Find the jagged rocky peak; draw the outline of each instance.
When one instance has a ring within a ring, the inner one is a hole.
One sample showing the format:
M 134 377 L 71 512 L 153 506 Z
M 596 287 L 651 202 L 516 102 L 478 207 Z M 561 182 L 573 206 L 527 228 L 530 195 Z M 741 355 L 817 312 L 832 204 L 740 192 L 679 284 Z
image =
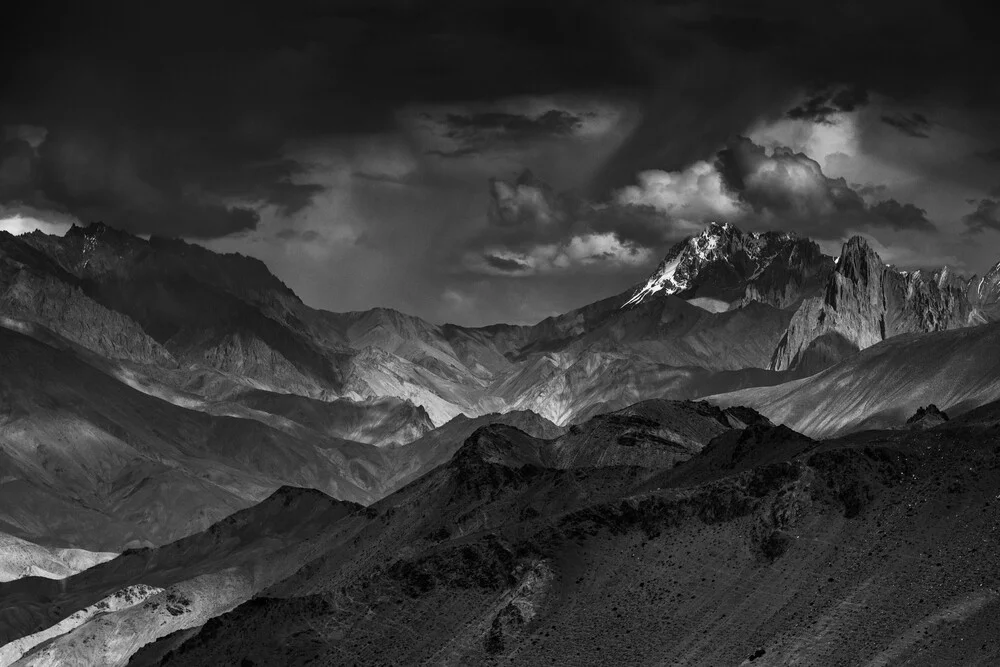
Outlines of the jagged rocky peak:
M 135 236 L 128 232 L 109 225 L 101 221 L 94 221 L 84 225 L 80 225 L 72 224 L 70 228 L 66 233 L 67 238 L 79 237 L 93 239 L 101 239 L 105 242 L 111 242 L 115 240 L 124 240 L 136 238 Z
M 968 288 L 969 300 L 990 319 L 1000 319 L 1000 261 L 980 278 L 974 277 L 969 281 Z
M 816 245 L 806 239 L 801 239 L 791 232 L 745 232 L 730 223 L 713 222 L 700 234 L 689 237 L 674 245 L 646 282 L 638 287 L 624 306 L 634 306 L 654 297 L 676 295 L 685 298 L 706 297 L 728 302 L 743 298 L 749 283 L 759 276 L 786 250 L 798 244 Z M 822 255 L 816 250 L 815 257 L 821 262 Z
M 925 407 L 919 407 L 915 413 L 907 421 L 907 423 L 913 423 L 926 418 L 934 418 L 943 421 L 948 421 L 948 417 L 946 413 L 942 411 L 934 404 L 930 404 Z
M 185 276 L 221 288 L 249 300 L 266 300 L 275 295 L 297 301 L 297 297 L 290 288 L 274 275 L 261 260 L 238 253 L 217 253 L 182 239 L 151 236 L 148 240 L 101 222 L 93 222 L 85 226 L 73 225 L 63 237 L 34 232 L 23 237 L 33 247 L 47 255 L 75 276 L 99 281 L 111 279 L 134 280 L 140 276 L 167 279 L 178 279 Z
M 915 430 L 932 428 L 949 421 L 948 415 L 934 404 L 930 404 L 925 407 L 919 407 L 915 413 L 906 422 L 904 427 L 910 430 Z
M 837 263 L 837 272 L 855 283 L 869 284 L 874 277 L 880 276 L 886 267 L 881 258 L 864 237 L 854 236 L 847 241 L 844 245 Z

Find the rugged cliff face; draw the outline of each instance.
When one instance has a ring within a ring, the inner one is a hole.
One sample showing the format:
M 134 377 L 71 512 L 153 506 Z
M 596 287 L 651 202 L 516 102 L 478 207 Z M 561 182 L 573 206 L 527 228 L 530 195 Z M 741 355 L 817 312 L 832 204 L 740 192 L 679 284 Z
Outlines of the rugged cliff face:
M 938 331 L 976 325 L 988 321 L 988 315 L 976 306 L 980 301 L 971 297 L 971 287 L 977 283 L 954 275 L 946 268 L 933 272 L 902 272 L 884 264 L 879 256 L 862 237 L 854 237 L 844 246 L 835 270 L 829 278 L 823 295 L 805 300 L 797 310 L 771 361 L 770 370 L 797 370 L 810 375 L 854 353 L 899 334 Z
M 762 270 L 754 275 L 747 284 L 744 296 L 739 305 L 744 306 L 754 301 L 766 304 L 782 309 L 796 308 L 806 297 L 820 293 L 835 268 L 833 260 L 821 252 L 817 244 L 807 239 L 796 239 L 778 251 Z
M 828 280 L 823 296 L 806 299 L 796 312 L 771 361 L 771 370 L 784 370 L 814 363 L 810 357 L 820 353 L 810 349 L 815 341 L 822 341 L 820 345 L 835 341 L 839 348 L 856 350 L 871 346 L 885 337 L 883 282 L 885 268 L 878 256 L 862 238 L 854 237 L 844 246 L 835 270 Z
M 713 223 L 701 233 L 676 244 L 645 283 L 635 288 L 625 306 L 635 306 L 660 297 L 675 295 L 712 310 L 724 310 L 755 301 L 781 308 L 793 307 L 805 296 L 821 288 L 824 279 L 833 268 L 831 259 L 823 255 L 815 243 L 790 233 L 770 232 L 745 232 L 730 224 Z
M 994 321 L 1000 319 L 1000 263 L 998 263 L 981 278 L 974 277 L 969 281 L 967 292 L 971 303 L 987 318 Z
M 886 270 L 886 338 L 903 333 L 938 331 L 985 323 L 989 317 L 978 308 L 972 288 L 975 281 L 954 274 L 946 267 L 932 272 L 919 271 L 904 273 L 891 270 Z

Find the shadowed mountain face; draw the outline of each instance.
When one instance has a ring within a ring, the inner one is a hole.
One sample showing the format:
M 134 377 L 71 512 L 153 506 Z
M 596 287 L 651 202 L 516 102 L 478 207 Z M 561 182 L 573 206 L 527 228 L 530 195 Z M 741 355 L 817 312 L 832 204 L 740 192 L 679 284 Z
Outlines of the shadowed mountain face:
M 750 428 L 724 430 L 684 463 L 667 468 L 559 467 L 558 441 L 541 441 L 502 424 L 478 429 L 446 465 L 327 532 L 325 553 L 257 598 L 209 622 L 198 632 L 155 644 L 144 653 L 163 665 L 376 663 L 497 664 L 605 663 L 634 664 L 675 661 L 691 664 L 959 664 L 1000 659 L 996 635 L 999 578 L 993 550 L 982 550 L 982 536 L 996 520 L 997 454 L 985 413 L 973 424 L 955 420 L 933 430 L 868 433 L 822 444 L 754 417 Z

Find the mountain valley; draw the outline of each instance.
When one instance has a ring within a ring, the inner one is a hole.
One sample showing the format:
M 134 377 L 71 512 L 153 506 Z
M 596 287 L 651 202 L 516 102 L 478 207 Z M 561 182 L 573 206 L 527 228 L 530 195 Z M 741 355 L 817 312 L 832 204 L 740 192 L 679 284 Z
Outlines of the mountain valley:
M 628 290 L 531 326 L 434 324 L 389 309 L 334 314 L 307 306 L 259 261 L 175 240 L 137 237 L 98 223 L 57 236 L 0 234 L 0 665 L 553 664 L 651 664 L 933 664 L 995 660 L 996 572 L 989 547 L 995 516 L 996 429 L 1000 427 L 1000 370 L 997 366 L 1000 268 L 978 279 L 942 270 L 903 272 L 886 265 L 862 237 L 851 238 L 834 259 L 805 237 L 715 224 L 675 245 L 651 277 Z

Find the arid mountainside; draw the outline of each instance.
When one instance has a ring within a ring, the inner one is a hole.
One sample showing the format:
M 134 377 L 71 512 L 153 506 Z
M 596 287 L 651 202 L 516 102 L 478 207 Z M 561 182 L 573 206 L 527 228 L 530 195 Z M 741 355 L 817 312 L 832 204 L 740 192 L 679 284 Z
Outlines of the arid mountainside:
M 379 493 L 366 489 L 372 476 L 365 466 L 376 469 L 382 460 L 377 447 L 312 434 L 300 437 L 251 419 L 217 416 L 178 406 L 136 390 L 84 362 L 69 349 L 56 349 L 22 334 L 0 326 L 0 531 L 46 545 L 109 551 L 166 542 L 200 529 L 267 496 L 277 487 L 288 484 L 318 488 L 338 497 L 369 502 Z
M 158 548 L 131 550 L 115 559 L 58 583 L 26 578 L 0 586 L 0 641 L 22 640 L 62 621 L 64 617 L 139 583 L 164 591 L 141 606 L 131 606 L 112 617 L 93 617 L 69 633 L 39 647 L 27 665 L 74 659 L 81 655 L 98 656 L 112 664 L 121 659 L 153 639 L 205 622 L 204 614 L 216 615 L 251 596 L 258 589 L 337 549 L 368 545 L 377 552 L 403 549 L 411 538 L 436 531 L 453 519 L 461 525 L 457 530 L 476 530 L 481 521 L 504 521 L 503 517 L 525 509 L 517 504 L 524 490 L 520 474 L 507 472 L 509 465 L 521 466 L 526 459 L 536 465 L 551 464 L 561 469 L 527 474 L 526 480 L 538 495 L 532 503 L 537 512 L 612 495 L 653 474 L 665 459 L 651 450 L 675 452 L 669 462 L 685 460 L 717 435 L 744 427 L 747 422 L 762 424 L 767 422 L 748 409 L 723 410 L 699 403 L 652 401 L 603 420 L 596 419 L 577 434 L 567 434 L 533 414 L 494 416 L 519 423 L 553 439 L 537 439 L 512 426 L 479 418 L 454 424 L 450 431 L 463 437 L 450 446 L 449 461 L 370 508 L 334 501 L 318 492 L 283 488 L 259 504 L 220 521 L 209 529 Z M 625 467 L 603 454 L 599 433 L 610 434 L 620 450 L 651 453 L 646 461 L 632 456 L 641 466 Z M 366 533 L 368 542 L 341 543 L 360 529 Z M 512 452 L 510 442 L 521 444 Z M 595 476 L 596 487 L 586 481 Z
M 690 398 L 753 384 L 740 371 L 756 372 L 768 365 L 799 301 L 817 292 L 833 266 L 811 241 L 780 234 L 745 234 L 731 225 L 714 225 L 670 251 L 683 260 L 684 289 L 634 289 L 530 326 L 496 325 L 482 328 L 436 325 L 387 309 L 334 314 L 307 307 L 258 260 L 238 255 L 221 255 L 192 244 L 155 237 L 145 240 L 98 223 L 72 229 L 64 236 L 0 234 L 0 315 L 40 325 L 122 367 L 128 373 L 201 400 L 255 402 L 254 409 L 288 410 L 287 401 L 261 398 L 268 394 L 292 394 L 326 402 L 341 398 L 369 404 L 375 417 L 354 416 L 358 423 L 399 420 L 403 412 L 384 415 L 384 399 L 406 400 L 423 409 L 434 426 L 461 414 L 472 416 L 516 409 L 532 410 L 562 425 L 611 406 L 620 407 L 649 397 Z M 410 421 L 386 432 L 338 431 L 338 435 L 374 444 L 403 443 L 426 431 L 426 418 L 413 410 Z M 317 413 L 320 429 L 330 421 Z
M 0 316 L 38 324 L 117 365 L 123 374 L 197 400 L 245 407 L 281 418 L 315 419 L 305 427 L 337 437 L 378 445 L 403 444 L 461 414 L 470 416 L 529 409 L 562 426 L 649 398 L 689 399 L 755 386 L 767 386 L 812 374 L 873 344 L 896 335 L 972 326 L 1000 316 L 1000 268 L 979 279 L 959 277 L 948 270 L 901 272 L 886 266 L 862 238 L 851 238 L 836 261 L 822 254 L 814 242 L 791 234 L 744 232 L 729 224 L 715 224 L 675 245 L 647 280 L 622 293 L 529 326 L 496 325 L 477 328 L 433 324 L 386 308 L 336 314 L 308 307 L 258 260 L 239 255 L 221 255 L 182 241 L 152 237 L 148 241 L 97 223 L 72 229 L 64 236 L 0 234 Z M 353 426 L 331 427 L 333 415 Z
M 434 430 L 424 411 L 398 399 L 356 403 L 345 398 L 327 402 L 290 394 L 248 393 L 238 402 L 209 403 L 153 385 L 122 381 L 108 373 L 106 361 L 35 325 L 19 330 L 0 327 L 0 512 L 0 526 L 6 534 L 56 548 L 75 548 L 103 551 L 162 544 L 197 531 L 287 485 L 318 489 L 335 497 L 365 503 L 375 501 L 447 460 L 476 427 L 495 422 L 512 423 L 540 437 L 554 438 L 564 430 L 534 413 L 522 411 L 472 418 L 461 416 Z M 44 567 L 52 559 L 36 549 L 37 562 L 16 568 Z M 340 437 L 337 433 L 379 442 L 382 447 Z M 391 444 L 417 434 L 421 436 L 406 445 Z M 11 568 L 17 550 L 11 544 Z
M 747 405 L 755 408 L 772 420 L 814 437 L 827 437 L 865 428 L 884 428 L 901 424 L 920 408 L 932 403 L 949 414 L 957 414 L 1000 399 L 1000 357 L 995 353 L 1000 347 L 1000 322 L 986 325 L 927 334 L 907 334 L 882 341 L 812 376 L 771 387 L 760 387 L 709 397 L 709 401 L 721 405 Z
M 353 401 L 349 399 L 337 399 L 326 401 L 304 397 L 293 394 L 279 394 L 262 391 L 252 391 L 239 396 L 233 401 L 253 410 L 286 418 L 305 427 L 332 437 L 381 446 L 406 444 L 433 430 L 434 426 L 425 410 L 409 402 L 391 397 L 378 398 L 367 401 Z
M 138 648 L 172 632 L 194 627 L 250 598 L 256 591 L 294 572 L 302 563 L 308 561 L 319 547 L 313 537 L 363 508 L 356 504 L 336 501 L 317 491 L 283 487 L 259 504 L 229 516 L 208 529 L 159 548 L 130 550 L 111 560 L 59 582 L 29 578 L 0 585 L 0 646 L 0 665 L 5 666 L 27 653 L 18 664 L 39 665 L 95 664 L 123 665 Z M 144 595 L 132 594 L 140 587 Z
M 41 577 L 53 579 L 62 579 L 117 556 L 115 552 L 94 552 L 81 549 L 50 547 L 43 546 L 9 535 L 0 533 L 0 583 L 10 581 L 24 577 Z
M 447 464 L 369 508 L 337 523 L 324 537 L 326 552 L 257 598 L 205 624 L 199 632 L 151 646 L 133 664 L 192 665 L 290 665 L 335 663 L 444 664 L 647 664 L 664 661 L 688 664 L 988 664 L 1000 659 L 998 569 L 989 534 L 997 520 L 995 490 L 1000 481 L 994 434 L 998 425 L 982 409 L 974 419 L 958 418 L 931 430 L 869 432 L 821 443 L 758 419 L 747 429 L 725 429 L 685 462 L 659 469 L 612 465 L 560 468 L 556 445 L 500 424 L 478 429 Z
M 974 648 L 993 661 L 995 567 L 979 537 L 996 519 L 991 505 L 1000 379 L 997 357 L 1000 269 L 981 279 L 887 267 L 861 237 L 849 240 L 836 261 L 806 238 L 713 225 L 676 245 L 648 280 L 627 291 L 530 326 L 464 327 L 434 324 L 388 309 L 333 314 L 307 307 L 258 260 L 155 237 L 146 240 L 97 224 L 58 236 L 0 234 L 0 535 L 0 642 L 0 664 L 170 665 L 352 663 L 538 664 L 675 661 L 687 664 L 869 663 L 962 662 Z

